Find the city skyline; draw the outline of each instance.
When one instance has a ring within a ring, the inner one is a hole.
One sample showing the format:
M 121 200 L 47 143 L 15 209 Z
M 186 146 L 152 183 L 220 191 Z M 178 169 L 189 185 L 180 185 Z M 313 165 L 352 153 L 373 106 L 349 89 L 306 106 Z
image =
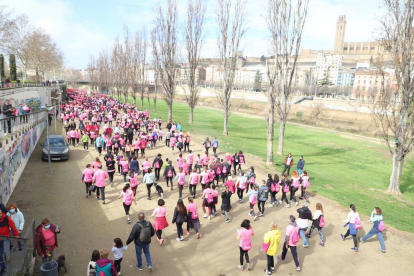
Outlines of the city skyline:
M 124 24 L 133 32 L 146 26 L 147 32 L 152 26 L 152 6 L 157 2 L 145 0 L 137 1 L 125 0 L 113 2 L 108 0 L 104 1 L 91 0 L 87 2 L 59 0 L 17 0 L 7 3 L 1 0 L 0 5 L 7 5 L 17 13 L 26 13 L 29 17 L 34 26 L 43 28 L 50 34 L 64 54 L 65 58 L 65 66 L 81 69 L 86 68 L 90 55 L 94 55 L 102 49 L 111 46 L 117 34 L 122 36 Z M 347 16 L 347 24 L 345 36 L 345 41 L 374 41 L 375 37 L 374 31 L 379 25 L 377 19 L 381 16 L 382 10 L 378 0 L 357 1 L 353 0 L 348 1 L 330 0 L 311 0 L 309 6 L 308 16 L 301 48 L 319 50 L 334 50 L 334 43 L 336 22 L 339 15 L 343 14 Z M 255 56 L 268 55 L 268 46 L 266 42 L 267 30 L 263 16 L 266 12 L 267 0 L 249 1 L 247 9 L 249 22 L 249 28 L 244 39 L 245 46 L 243 50 L 245 56 Z M 203 50 L 203 57 L 216 57 L 216 52 L 214 12 L 215 0 L 207 0 L 207 10 L 205 26 L 206 33 L 206 40 Z M 177 0 L 180 22 L 185 18 L 187 0 Z

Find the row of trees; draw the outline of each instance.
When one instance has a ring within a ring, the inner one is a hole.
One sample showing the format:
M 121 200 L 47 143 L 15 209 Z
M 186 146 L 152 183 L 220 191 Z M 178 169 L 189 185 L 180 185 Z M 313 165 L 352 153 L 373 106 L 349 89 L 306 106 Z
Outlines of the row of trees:
M 6 66 L 3 54 L 0 54 L 0 76 L 1 80 L 4 80 L 8 76 L 11 81 L 16 81 L 17 79 L 17 71 L 15 55 L 14 54 L 10 54 L 9 57 L 9 75 L 6 75 Z
M 23 70 L 24 76 L 28 70 L 33 70 L 36 75 L 36 81 L 40 82 L 41 78 L 44 78 L 45 74 L 48 73 L 58 71 L 63 67 L 63 55 L 51 37 L 43 29 L 35 27 L 30 23 L 26 14 L 16 15 L 5 6 L 0 6 L 0 49 L 9 56 L 12 55 L 16 58 Z M 10 76 L 16 80 L 16 75 Z

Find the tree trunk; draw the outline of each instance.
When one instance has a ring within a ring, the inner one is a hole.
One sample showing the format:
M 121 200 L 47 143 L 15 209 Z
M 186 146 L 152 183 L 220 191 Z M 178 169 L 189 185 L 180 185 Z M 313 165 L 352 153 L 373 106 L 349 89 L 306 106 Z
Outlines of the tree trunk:
M 172 121 L 172 102 L 171 100 L 169 104 L 168 102 L 168 119 L 171 123 Z
M 190 107 L 189 122 L 189 124 L 193 124 L 193 117 L 194 107 Z
M 229 108 L 227 103 L 224 110 L 224 122 L 223 131 L 223 135 L 228 136 L 228 124 L 229 112 Z
M 268 127 L 267 138 L 267 165 L 272 165 L 274 160 L 273 157 L 273 151 L 274 131 L 274 112 L 275 104 L 271 99 L 269 102 Z
M 402 174 L 404 162 L 404 158 L 403 158 L 401 153 L 400 153 L 396 150 L 393 155 L 393 163 L 392 174 L 390 178 L 390 183 L 388 188 L 388 192 L 392 193 L 390 194 L 401 196 L 400 185 Z
M 156 111 L 156 102 L 157 100 L 155 96 L 153 99 L 153 111 Z
M 141 108 L 143 108 L 144 104 L 143 106 L 144 97 L 142 95 L 141 100 Z
M 286 122 L 285 123 L 282 119 L 280 122 L 279 139 L 278 149 L 277 154 L 282 155 L 283 155 L 283 151 L 284 137 L 285 128 Z

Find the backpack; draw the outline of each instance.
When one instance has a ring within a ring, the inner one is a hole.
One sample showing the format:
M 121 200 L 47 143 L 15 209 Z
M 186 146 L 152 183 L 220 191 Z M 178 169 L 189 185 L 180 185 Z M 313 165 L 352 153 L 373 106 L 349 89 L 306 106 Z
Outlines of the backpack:
M 125 201 L 125 205 L 131 205 L 132 203 L 132 193 L 133 192 L 129 193 L 127 191 Z
M 153 166 L 157 169 L 160 168 L 159 161 L 156 161 L 155 166 Z
M 199 217 L 196 209 L 194 213 L 193 211 L 191 217 L 193 219 L 197 219 Z
M 99 139 L 98 142 L 98 147 L 101 147 L 102 145 L 102 139 Z
M 242 246 L 241 246 L 244 251 L 247 251 L 251 249 L 252 248 L 251 241 L 250 239 L 243 239 L 242 244 Z
M 325 222 L 324 217 L 322 214 L 319 219 L 319 227 L 322 228 L 325 226 Z
M 98 276 L 106 276 L 106 274 L 102 271 L 101 270 Z M 96 273 L 95 272 L 95 274 L 96 274 Z
M 210 142 L 206 142 L 206 145 L 204 145 L 208 148 L 210 148 L 211 145 Z
M 240 156 L 240 157 L 239 160 L 240 158 L 240 163 L 244 164 L 244 156 Z
M 188 163 L 193 164 L 193 155 L 189 155 L 191 156 L 188 156 Z
M 239 163 L 239 158 L 237 154 L 234 159 L 235 164 L 236 163 Z
M 292 236 L 292 243 L 296 245 L 299 241 L 299 235 L 298 231 L 295 230 Z
M 140 236 L 139 234 L 139 239 L 141 242 L 142 243 L 150 243 L 151 241 L 151 230 L 150 223 L 148 222 L 144 225 L 140 225 L 141 227 Z
M 252 205 L 256 205 L 257 203 L 257 197 L 255 196 L 253 196 L 251 203 Z
M 382 219 L 379 223 L 378 228 L 380 232 L 383 232 L 385 229 L 385 224 L 383 220 Z
M 253 176 L 251 176 L 249 180 L 250 185 L 251 184 L 254 184 L 255 182 L 255 177 Z
M 276 193 L 280 191 L 280 187 L 279 183 L 271 183 L 271 190 L 272 192 L 276 192 Z
M 221 170 L 220 167 L 217 167 L 216 170 L 216 175 L 220 175 L 221 174 Z
M 259 196 L 262 198 L 268 199 L 268 189 L 266 186 L 262 191 L 261 195 Z
M 246 181 L 242 181 L 240 184 L 240 189 L 245 190 L 247 186 L 247 182 Z
M 285 184 L 283 188 L 283 192 L 286 193 L 290 192 L 289 191 L 289 186 Z
M 223 171 L 222 169 L 223 174 L 226 174 L 227 173 L 227 169 L 226 166 L 223 166 Z
M 208 204 L 213 203 L 214 199 L 212 193 L 209 193 L 207 196 L 207 203 L 210 203 Z
M 170 177 L 174 176 L 173 175 L 173 173 L 171 169 L 168 171 L 168 172 L 167 176 Z
M 293 178 L 293 183 L 292 184 L 295 189 L 298 189 L 299 187 L 299 179 L 297 178 Z
M 356 218 L 354 223 L 354 227 L 357 231 L 358 230 L 362 228 L 362 225 L 359 219 L 357 218 Z

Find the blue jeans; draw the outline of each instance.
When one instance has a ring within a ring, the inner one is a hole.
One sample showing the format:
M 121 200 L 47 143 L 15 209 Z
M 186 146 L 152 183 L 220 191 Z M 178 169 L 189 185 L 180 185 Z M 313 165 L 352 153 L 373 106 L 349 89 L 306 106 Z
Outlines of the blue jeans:
M 2 240 L 0 242 L 0 268 L 2 269 L 6 267 L 6 264 L 4 262 L 3 254 L 5 254 L 5 242 L 6 241 Z
M 150 245 L 148 242 L 147 244 L 135 245 L 137 261 L 138 263 L 138 268 L 142 268 L 142 251 L 144 251 L 144 252 L 148 267 L 152 267 L 151 256 L 149 249 Z
M 22 242 L 20 241 L 18 241 L 18 248 L 20 252 L 22 249 Z M 14 237 L 14 234 L 12 230 L 10 230 L 10 236 L 13 237 Z M 13 244 L 11 240 L 10 242 L 10 246 L 11 248 Z M 19 234 L 18 237 L 21 237 L 21 234 Z
M 302 169 L 297 169 L 297 172 L 300 177 L 302 173 Z
M 380 243 L 381 247 L 381 249 L 385 251 L 386 249 L 382 232 L 381 232 L 377 229 L 374 226 L 362 239 L 364 242 L 374 235 L 376 234 Z
M 307 240 L 305 235 L 306 229 L 299 229 L 299 234 L 302 238 L 304 241 L 304 245 L 307 246 L 308 244 Z

